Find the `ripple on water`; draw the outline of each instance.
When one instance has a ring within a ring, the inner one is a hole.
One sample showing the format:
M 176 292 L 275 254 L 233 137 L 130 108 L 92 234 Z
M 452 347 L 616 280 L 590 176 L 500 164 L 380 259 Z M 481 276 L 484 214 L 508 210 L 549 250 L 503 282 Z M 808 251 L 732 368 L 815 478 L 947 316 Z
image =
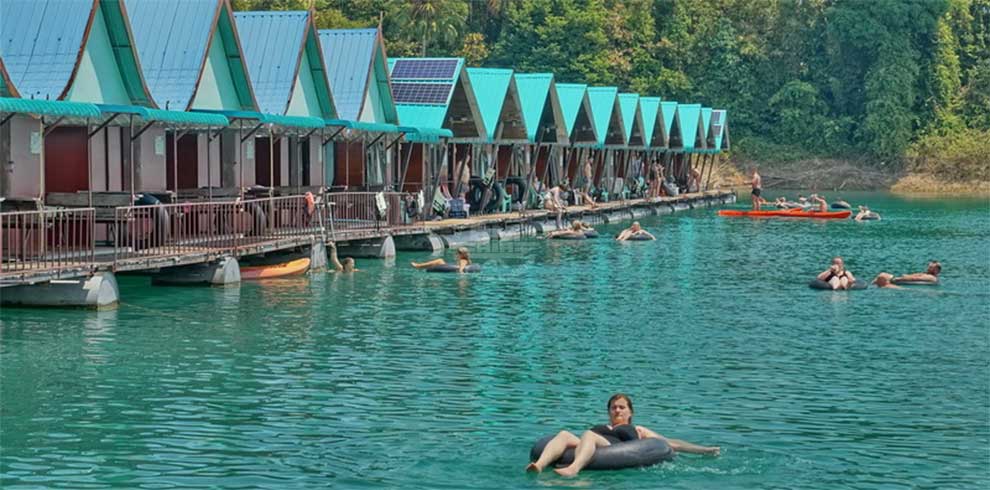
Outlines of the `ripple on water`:
M 111 312 L 5 310 L 0 321 L 0 414 L 0 485 L 4 488 L 424 488 L 894 488 L 977 488 L 989 485 L 990 341 L 990 262 L 987 257 L 990 216 L 984 203 L 918 202 L 862 194 L 886 219 L 876 223 L 718 219 L 708 209 L 640 221 L 661 240 L 618 246 L 609 238 L 569 244 L 532 240 L 478 247 L 472 251 L 486 272 L 465 277 L 421 273 L 403 265 L 426 254 L 401 254 L 392 265 L 362 260 L 362 272 L 353 276 L 321 275 L 220 289 L 147 287 L 145 278 L 122 277 L 123 306 Z M 669 436 L 723 446 L 719 460 L 682 454 L 674 463 L 640 470 L 585 473 L 573 480 L 521 472 L 530 446 L 537 437 L 563 429 L 578 431 L 602 421 L 608 393 L 626 391 L 635 399 L 636 421 Z M 849 268 L 865 279 L 879 271 L 908 272 L 937 256 L 946 266 L 944 285 L 934 288 L 836 293 L 809 290 L 803 284 L 835 254 L 845 255 Z

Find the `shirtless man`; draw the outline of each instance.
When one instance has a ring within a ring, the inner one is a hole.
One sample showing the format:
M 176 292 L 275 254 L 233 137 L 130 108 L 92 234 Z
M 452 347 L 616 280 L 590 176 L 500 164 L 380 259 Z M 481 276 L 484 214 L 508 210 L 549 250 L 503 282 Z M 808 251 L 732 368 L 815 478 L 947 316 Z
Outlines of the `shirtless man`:
M 641 228 L 639 222 L 633 222 L 631 226 L 623 231 L 617 236 L 616 241 L 625 241 L 629 239 L 634 236 L 643 236 L 647 237 L 651 240 L 656 240 L 655 236 L 654 236 L 645 230 Z
M 813 209 L 814 211 L 823 212 L 821 213 L 828 212 L 828 204 L 826 200 L 821 196 L 816 195 L 818 194 L 812 194 L 811 201 L 817 204 L 818 209 Z
M 590 156 L 587 157 L 584 165 L 582 174 L 584 179 L 584 183 L 583 190 L 585 194 L 590 194 L 593 186 L 593 160 Z
M 922 273 L 915 273 L 903 275 L 892 279 L 891 281 L 895 284 L 902 282 L 922 282 L 926 283 L 937 284 L 939 281 L 938 277 L 942 269 L 941 264 L 937 261 L 932 261 L 928 264 L 926 272 Z
M 752 199 L 752 210 L 760 210 L 761 206 L 762 183 L 762 179 L 755 167 L 754 166 L 751 183 L 752 189 L 751 193 Z

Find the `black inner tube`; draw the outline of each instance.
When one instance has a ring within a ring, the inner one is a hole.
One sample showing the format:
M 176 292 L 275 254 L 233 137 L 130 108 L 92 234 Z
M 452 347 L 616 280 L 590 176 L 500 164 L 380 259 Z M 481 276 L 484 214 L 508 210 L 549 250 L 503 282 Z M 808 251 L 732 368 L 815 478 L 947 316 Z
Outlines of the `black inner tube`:
M 584 233 L 585 237 L 590 239 L 593 238 L 597 238 L 599 237 L 599 233 L 595 230 L 585 230 Z
M 558 234 L 550 236 L 550 239 L 559 240 L 583 240 L 587 238 L 586 234 L 582 232 L 574 231 L 570 231 L 570 232 Z
M 612 470 L 650 466 L 674 459 L 675 454 L 672 448 L 663 440 L 654 438 L 648 438 L 616 443 L 607 446 L 597 448 L 591 460 L 584 469 L 589 470 Z M 530 461 L 536 461 L 542 453 L 545 446 L 555 436 L 551 435 L 540 439 L 531 447 Z M 558 460 L 550 463 L 554 466 L 559 467 L 566 466 L 573 462 L 574 454 L 574 448 L 568 448 Z
M 832 286 L 827 282 L 818 279 L 814 279 L 809 283 L 809 287 L 813 289 L 828 290 L 832 290 Z M 866 289 L 869 285 L 868 283 L 862 280 L 857 279 L 849 289 L 852 290 L 859 290 Z
M 441 264 L 426 268 L 426 272 L 441 273 L 458 273 L 458 265 L 454 264 Z M 476 273 L 481 271 L 480 265 L 476 264 L 471 264 L 464 268 L 466 273 Z

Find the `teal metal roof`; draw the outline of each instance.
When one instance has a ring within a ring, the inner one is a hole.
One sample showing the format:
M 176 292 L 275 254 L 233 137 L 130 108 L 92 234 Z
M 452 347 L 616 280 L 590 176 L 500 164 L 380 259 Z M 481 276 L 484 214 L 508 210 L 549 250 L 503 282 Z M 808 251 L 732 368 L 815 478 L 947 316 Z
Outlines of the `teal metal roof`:
M 95 29 L 91 24 L 102 18 L 101 31 L 105 32 L 113 49 L 114 61 L 128 98 L 132 103 L 146 105 L 152 104 L 138 67 L 129 27 L 117 1 L 96 2 L 89 0 L 4 0 L 0 5 L 0 55 L 4 60 L 3 93 L 31 98 L 56 100 L 66 97 L 77 73 L 79 63 L 83 58 L 82 53 Z
M 356 121 L 348 121 L 347 127 L 359 131 L 383 133 L 392 133 L 401 132 L 398 126 L 386 123 L 376 123 Z
M 87 23 L 93 11 L 94 3 L 81 1 L 69 2 L 49 0 L 3 0 L 0 16 L 0 51 L 11 79 L 22 97 L 56 100 L 65 95 L 84 45 Z
M 618 128 L 614 120 L 616 115 L 618 90 L 616 87 L 588 87 L 588 95 L 592 110 L 592 114 L 598 138 L 597 145 L 601 147 L 607 144 L 615 144 L 617 137 L 619 144 L 624 144 L 624 130 L 621 126 L 621 117 L 618 118 Z
M 315 129 L 326 127 L 326 123 L 323 119 L 312 117 L 290 116 L 275 114 L 263 114 L 262 122 L 286 128 Z
M 236 12 L 234 15 L 245 61 L 253 87 L 259 111 L 272 114 L 284 114 L 287 110 L 298 73 L 309 20 L 309 13 L 304 11 L 255 12 Z
M 141 123 L 152 122 L 160 122 L 172 127 L 223 127 L 229 125 L 229 119 L 217 113 L 199 112 L 172 111 L 136 106 L 105 104 L 95 104 L 103 115 L 126 114 L 136 116 Z
M 640 97 L 639 102 L 643 123 L 644 144 L 647 148 L 654 146 L 654 139 L 661 144 L 655 146 L 663 146 L 662 123 L 657 125 L 661 99 L 660 97 Z
M 126 7 L 145 80 L 153 98 L 160 108 L 190 110 L 210 47 L 209 42 L 213 36 L 219 36 L 224 50 L 224 55 L 229 65 L 241 110 L 252 111 L 257 109 L 247 71 L 242 59 L 240 45 L 229 4 L 226 0 L 183 0 L 179 2 L 144 0 L 125 0 Z
M 0 113 L 15 113 L 32 114 L 42 116 L 68 117 L 79 118 L 101 118 L 101 110 L 94 104 L 74 102 L 0 97 Z
M 696 148 L 703 149 L 703 141 L 700 146 L 698 142 L 701 137 L 701 104 L 678 104 L 677 111 L 677 116 L 679 120 L 680 138 L 682 144 L 680 149 L 685 152 L 693 152 Z
M 540 128 L 541 120 L 553 80 L 553 74 L 549 73 L 521 74 L 514 75 L 522 109 L 523 119 L 527 129 L 527 139 L 532 142 L 536 142 L 538 132 Z
M 644 147 L 645 143 L 642 114 L 639 105 L 640 95 L 633 93 L 619 93 L 618 98 L 624 131 L 624 138 L 627 145 L 631 147 Z
M 677 107 L 678 105 L 676 101 L 662 101 L 660 105 L 660 115 L 663 119 L 664 127 L 664 134 L 665 140 L 662 146 L 666 148 L 670 147 L 670 140 L 672 137 L 672 128 L 677 117 Z
M 711 117 L 712 117 L 712 108 L 703 107 L 701 111 L 701 116 L 702 120 L 701 122 L 703 130 L 703 139 L 705 143 L 705 147 L 710 149 L 712 145 L 709 142 L 710 135 L 709 134 Z
M 564 125 L 571 142 L 575 144 L 598 142 L 596 128 L 592 122 L 591 108 L 587 94 L 587 84 L 575 84 L 555 83 L 555 88 L 562 112 Z
M 502 110 L 508 96 L 513 74 L 512 69 L 484 68 L 466 68 L 467 72 L 473 88 L 476 94 L 485 94 L 477 100 L 478 107 L 487 132 L 486 141 L 490 142 L 495 140 L 501 121 Z M 523 120 L 523 125 L 527 121 Z
M 174 126 L 190 126 L 223 127 L 229 125 L 229 120 L 224 116 L 219 114 L 200 112 L 172 111 L 149 108 L 145 110 L 145 119 L 149 121 L 156 121 L 168 124 Z
M 430 143 L 434 143 L 439 142 L 443 138 L 449 138 L 453 137 L 453 132 L 448 129 L 420 127 L 401 126 L 399 129 L 406 133 L 405 137 L 407 142 Z
M 360 120 L 370 89 L 375 88 L 381 100 L 385 120 L 377 122 L 398 123 L 398 118 L 389 80 L 383 40 L 379 29 L 340 29 L 320 30 L 318 34 L 339 119 L 355 121 Z

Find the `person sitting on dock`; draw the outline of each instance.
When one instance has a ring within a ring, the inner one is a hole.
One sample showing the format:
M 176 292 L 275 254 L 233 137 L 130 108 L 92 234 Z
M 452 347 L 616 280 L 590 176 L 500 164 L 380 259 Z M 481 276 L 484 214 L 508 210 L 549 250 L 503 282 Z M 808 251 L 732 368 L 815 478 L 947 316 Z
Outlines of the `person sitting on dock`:
M 938 277 L 942 269 L 941 264 L 937 261 L 930 261 L 927 267 L 926 272 L 922 273 L 918 273 L 906 274 L 892 279 L 891 281 L 895 284 L 902 282 L 919 283 L 925 283 L 936 284 L 940 281 Z
M 618 393 L 609 398 L 607 406 L 610 423 L 593 427 L 585 431 L 580 438 L 567 431 L 561 431 L 547 443 L 538 459 L 525 467 L 525 471 L 538 473 L 562 456 L 567 449 L 575 447 L 574 460 L 569 466 L 553 470 L 562 476 L 569 477 L 576 476 L 592 459 L 597 448 L 632 440 L 654 438 L 665 441 L 675 452 L 702 454 L 716 457 L 720 455 L 720 448 L 696 445 L 682 440 L 666 438 L 643 426 L 632 425 L 633 408 L 631 400 L 626 394 Z
M 330 249 L 330 259 L 335 271 L 339 273 L 350 273 L 360 271 L 356 268 L 356 264 L 354 259 L 350 257 L 346 257 L 342 263 L 339 259 L 335 242 L 328 242 L 328 246 Z
M 904 289 L 901 287 L 896 285 L 891 282 L 894 276 L 892 274 L 885 272 L 880 272 L 876 277 L 873 282 L 878 288 L 897 289 Z
M 642 239 L 656 240 L 655 236 L 654 236 L 645 230 L 641 228 L 639 221 L 633 222 L 630 227 L 622 231 L 616 238 L 617 241 L 626 241 L 631 239 L 634 237 L 639 237 L 635 239 L 644 240 Z
M 841 257 L 837 256 L 832 259 L 832 265 L 826 270 L 817 275 L 817 279 L 829 284 L 833 290 L 848 290 L 853 286 L 856 280 L 852 273 L 848 271 L 844 268 L 844 262 Z
M 461 247 L 456 250 L 457 265 L 459 273 L 463 273 L 467 267 L 471 265 L 472 263 L 468 249 L 464 247 Z M 411 262 L 412 266 L 417 269 L 427 269 L 432 267 L 446 265 L 444 258 L 438 258 L 425 262 L 419 263 L 415 262 Z
M 813 209 L 812 210 L 823 213 L 828 212 L 829 207 L 827 202 L 825 198 L 816 194 L 811 194 L 811 201 L 817 204 L 817 210 Z M 814 203 L 811 207 L 814 208 Z

